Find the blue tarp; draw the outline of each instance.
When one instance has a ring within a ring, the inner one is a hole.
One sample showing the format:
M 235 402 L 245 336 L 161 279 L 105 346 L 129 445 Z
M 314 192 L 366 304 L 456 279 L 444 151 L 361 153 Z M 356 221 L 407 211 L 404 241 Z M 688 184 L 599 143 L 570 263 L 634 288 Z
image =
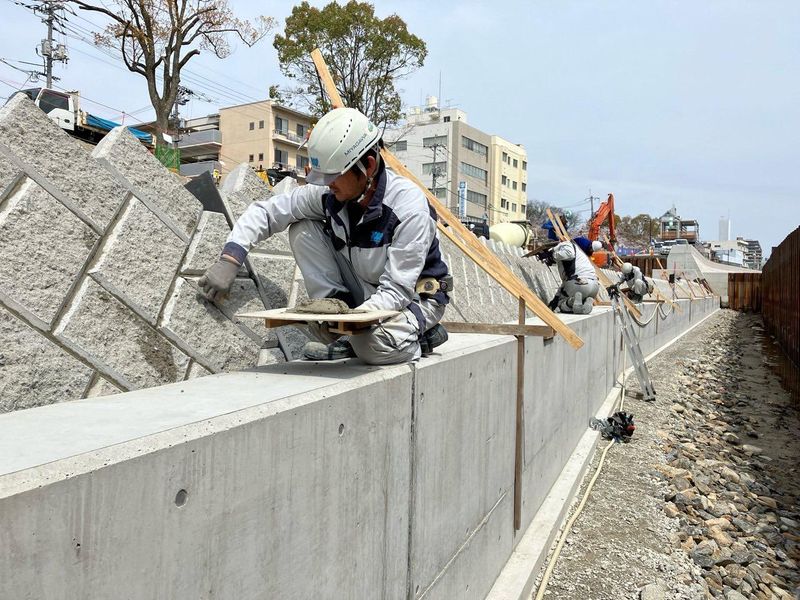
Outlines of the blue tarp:
M 87 113 L 87 124 L 91 127 L 108 131 L 120 125 L 112 121 L 95 116 Z M 152 144 L 152 135 L 128 126 L 128 130 L 136 137 L 142 141 Z

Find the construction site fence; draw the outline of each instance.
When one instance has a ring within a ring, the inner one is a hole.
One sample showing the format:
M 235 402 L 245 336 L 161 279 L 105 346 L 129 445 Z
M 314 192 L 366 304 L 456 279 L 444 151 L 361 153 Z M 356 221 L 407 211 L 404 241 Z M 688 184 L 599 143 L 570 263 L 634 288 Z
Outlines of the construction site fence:
M 761 311 L 766 330 L 775 337 L 787 356 L 796 366 L 800 365 L 800 228 L 799 226 L 778 246 L 773 248 L 771 255 L 762 271 L 761 282 Z
M 728 307 L 734 310 L 741 311 L 757 312 L 761 311 L 762 302 L 761 273 L 757 272 L 753 273 L 741 273 L 728 273 Z

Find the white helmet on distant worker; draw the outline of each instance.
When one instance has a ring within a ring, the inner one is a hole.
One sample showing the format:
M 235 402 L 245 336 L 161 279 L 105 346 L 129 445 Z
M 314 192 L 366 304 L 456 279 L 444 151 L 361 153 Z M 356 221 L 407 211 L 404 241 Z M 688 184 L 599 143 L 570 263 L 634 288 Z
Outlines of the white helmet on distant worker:
M 621 270 L 624 275 L 628 275 L 632 273 L 633 269 L 633 265 L 628 262 L 626 262 L 622 264 Z
M 596 252 L 602 249 L 603 245 L 601 241 L 596 240 L 594 241 L 593 241 L 591 246 L 592 250 L 592 252 Z
M 314 127 L 309 137 L 308 148 L 311 169 L 307 176 L 307 183 L 319 185 L 328 185 L 355 165 L 359 164 L 359 159 L 377 144 L 380 138 L 380 130 L 364 115 L 354 108 L 337 108 L 324 115 Z

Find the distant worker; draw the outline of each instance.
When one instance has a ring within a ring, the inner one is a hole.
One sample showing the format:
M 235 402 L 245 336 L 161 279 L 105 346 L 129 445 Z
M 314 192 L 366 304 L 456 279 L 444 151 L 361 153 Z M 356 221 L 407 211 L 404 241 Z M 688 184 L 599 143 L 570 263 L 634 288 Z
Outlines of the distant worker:
M 310 299 L 336 299 L 348 308 L 401 311 L 399 315 L 361 334 L 343 338 L 329 331 L 327 324 L 309 324 L 309 333 L 316 341 L 307 342 L 302 353 L 310 360 L 329 360 L 356 356 L 370 364 L 392 364 L 415 360 L 447 340 L 447 332 L 440 324 L 452 287 L 452 279 L 440 253 L 435 214 L 421 189 L 409 180 L 386 169 L 380 155 L 380 130 L 356 109 L 342 108 L 329 112 L 320 119 L 309 137 L 308 150 L 311 167 L 307 174 L 308 185 L 251 204 L 235 224 L 218 260 L 198 282 L 208 299 L 219 301 L 226 296 L 246 255 L 255 244 L 288 228 L 291 249 L 302 275 Z
M 652 293 L 654 286 L 652 280 L 644 277 L 639 267 L 635 266 L 628 262 L 624 262 L 621 268 L 621 277 L 620 282 L 627 284 L 628 297 L 634 302 L 641 302 L 645 294 Z
M 547 265 L 557 264 L 562 283 L 549 305 L 552 311 L 556 309 L 563 313 L 588 314 L 592 311 L 594 300 L 598 293 L 600 288 L 595 270 L 587 255 L 601 248 L 602 244 L 598 241 L 592 242 L 585 238 L 579 237 L 572 240 L 561 242 L 551 248 L 544 250 L 537 255 Z

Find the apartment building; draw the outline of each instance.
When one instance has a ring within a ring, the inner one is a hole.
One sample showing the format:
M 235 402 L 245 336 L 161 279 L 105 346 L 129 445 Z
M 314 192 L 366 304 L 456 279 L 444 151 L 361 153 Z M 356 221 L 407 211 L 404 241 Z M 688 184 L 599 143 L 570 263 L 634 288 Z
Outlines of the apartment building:
M 226 174 L 242 163 L 249 164 L 254 170 L 265 171 L 273 168 L 296 175 L 300 180 L 304 180 L 304 169 L 308 162 L 306 148 L 300 148 L 309 130 L 312 120 L 312 116 L 278 104 L 270 99 L 252 103 L 222 108 L 215 114 L 183 121 L 178 143 L 181 153 L 181 174 L 190 177 L 198 175 L 205 171 Z
M 527 154 L 523 146 L 508 141 L 499 136 L 491 136 L 491 148 L 492 164 L 490 181 L 491 185 L 490 204 L 490 225 L 503 222 L 526 220 L 527 190 Z
M 220 109 L 219 127 L 222 143 L 220 157 L 223 163 L 222 174 L 228 173 L 240 163 L 247 163 L 257 170 L 264 170 L 271 168 L 293 171 L 300 177 L 304 177 L 304 169 L 308 162 L 307 150 L 300 148 L 308 133 L 312 121 L 311 116 L 279 104 L 271 100 L 264 100 Z
M 519 173 L 527 168 L 525 149 L 496 136 L 492 136 L 468 124 L 466 112 L 456 108 L 440 108 L 436 97 L 429 97 L 425 106 L 412 108 L 403 125 L 386 131 L 384 137 L 389 147 L 403 164 L 415 175 L 445 204 L 463 220 L 491 224 L 525 217 L 526 177 Z

